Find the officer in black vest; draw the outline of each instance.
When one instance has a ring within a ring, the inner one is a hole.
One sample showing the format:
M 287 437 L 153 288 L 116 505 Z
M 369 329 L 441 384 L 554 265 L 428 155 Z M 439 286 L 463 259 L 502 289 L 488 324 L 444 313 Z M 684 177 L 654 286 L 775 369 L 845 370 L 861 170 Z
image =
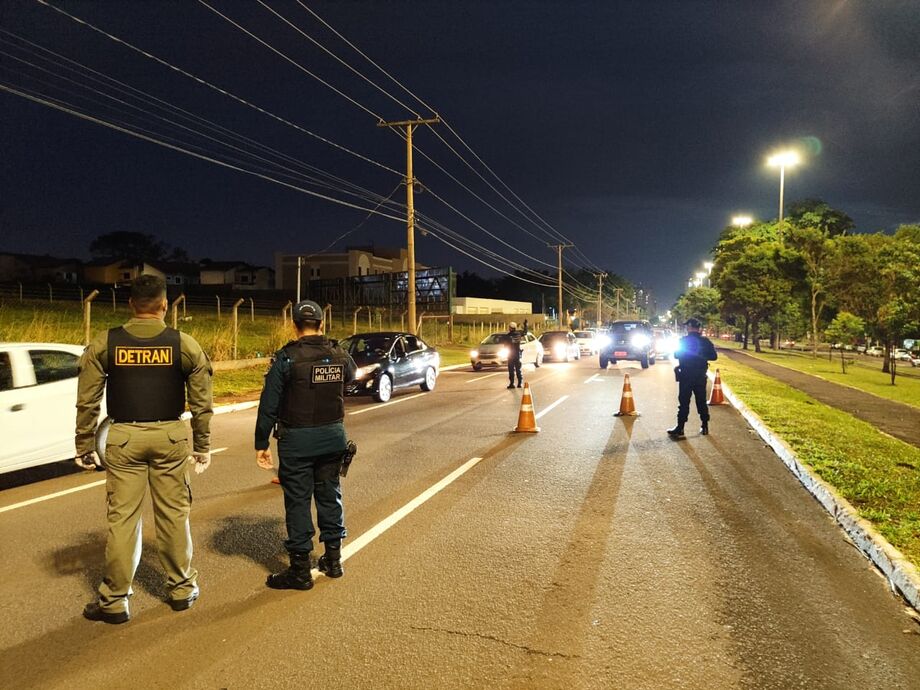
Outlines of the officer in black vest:
M 701 421 L 700 433 L 706 436 L 709 432 L 709 413 L 706 396 L 708 362 L 717 360 L 717 354 L 711 341 L 701 334 L 702 322 L 692 317 L 684 323 L 689 333 L 681 339 L 675 354 L 680 364 L 675 369 L 675 374 L 679 383 L 677 425 L 666 431 L 672 439 L 684 439 L 684 426 L 689 416 L 689 407 L 691 395 L 695 398 L 696 407 Z
M 94 433 L 104 390 L 111 424 L 105 450 L 108 531 L 104 580 L 99 588 L 99 601 L 88 604 L 83 613 L 87 619 L 121 624 L 130 618 L 128 600 L 141 549 L 140 519 L 143 500 L 149 487 L 154 510 L 159 558 L 167 574 L 168 604 L 176 611 L 186 610 L 198 599 L 197 571 L 191 567 L 192 547 L 189 526 L 191 492 L 188 474 L 189 458 L 199 474 L 210 464 L 210 420 L 212 415 L 211 364 L 193 337 L 167 327 L 163 321 L 167 307 L 165 282 L 159 277 L 144 274 L 133 281 L 130 303 L 135 316 L 122 327 L 112 329 L 93 340 L 81 358 L 78 385 L 76 438 L 77 464 L 91 470 L 102 466 L 94 450 Z M 192 418 L 193 448 L 189 448 L 187 428 L 180 418 L 186 407 L 186 394 Z
M 522 343 L 524 334 L 527 332 L 527 325 L 525 320 L 524 331 L 518 330 L 517 323 L 512 321 L 509 325 L 509 330 L 503 339 L 504 343 L 508 349 L 507 365 L 509 380 L 508 390 L 515 388 L 515 379 L 516 377 L 518 389 L 522 387 Z
M 331 578 L 342 577 L 341 541 L 346 535 L 339 473 L 347 442 L 344 427 L 344 385 L 354 380 L 356 366 L 351 356 L 323 335 L 323 311 L 317 303 L 306 299 L 294 306 L 292 314 L 297 338 L 278 351 L 266 376 L 260 400 L 255 433 L 256 460 L 261 469 L 273 469 L 273 461 L 269 447 L 269 437 L 273 430 L 278 440 L 279 466 L 278 476 L 283 490 L 288 538 L 284 545 L 290 556 L 290 568 L 268 577 L 267 584 L 270 588 L 307 590 L 312 587 L 310 558 L 315 530 L 311 515 L 311 498 L 315 499 L 318 525 L 325 552 L 318 562 L 318 568 Z

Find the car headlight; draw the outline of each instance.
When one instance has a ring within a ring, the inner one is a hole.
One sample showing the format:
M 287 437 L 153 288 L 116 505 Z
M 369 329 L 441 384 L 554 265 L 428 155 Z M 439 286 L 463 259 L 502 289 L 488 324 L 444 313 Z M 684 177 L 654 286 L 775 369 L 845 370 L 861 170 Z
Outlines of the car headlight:
M 360 379 L 364 378 L 368 376 L 380 368 L 380 363 L 375 363 L 373 364 L 358 368 L 355 375 L 356 379 Z
M 470 357 L 473 359 L 477 358 L 479 355 L 479 354 L 478 350 L 471 350 L 470 353 Z
M 498 352 L 498 357 L 501 359 L 505 359 L 507 358 L 509 354 L 509 349 L 506 347 L 502 347 Z
M 604 347 L 608 346 L 611 342 L 611 338 L 606 335 L 600 335 L 597 339 L 598 344 L 600 347 Z
M 559 343 L 553 346 L 553 351 L 555 356 L 560 357 L 564 357 L 567 349 L 565 344 Z
M 641 348 L 646 346 L 650 344 L 650 339 L 648 335 L 640 333 L 636 333 L 631 336 L 630 341 L 633 346 Z

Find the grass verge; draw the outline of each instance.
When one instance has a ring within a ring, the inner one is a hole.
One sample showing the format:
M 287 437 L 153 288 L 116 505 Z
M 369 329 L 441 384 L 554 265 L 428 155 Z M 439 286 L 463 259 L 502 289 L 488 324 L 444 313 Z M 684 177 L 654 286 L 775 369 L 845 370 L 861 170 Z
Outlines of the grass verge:
M 920 567 L 920 449 L 883 434 L 874 427 L 845 413 L 820 403 L 801 392 L 736 362 L 719 360 L 723 379 L 741 399 L 790 445 L 799 458 L 855 506 L 861 516 L 872 522 L 881 534 L 904 554 L 915 566 Z
M 839 354 L 835 353 L 833 361 L 829 361 L 827 355 L 814 357 L 809 353 L 766 350 L 759 354 L 750 349 L 746 353 L 766 361 L 819 377 L 832 382 L 848 386 L 894 401 L 920 408 L 920 377 L 915 374 L 918 370 L 905 363 L 899 363 L 896 385 L 891 386 L 889 374 L 881 372 L 881 359 L 861 356 L 852 364 L 848 365 L 846 374 L 842 374 Z M 718 342 L 718 346 L 727 346 L 722 342 Z M 718 364 L 721 368 L 722 362 L 721 358 Z

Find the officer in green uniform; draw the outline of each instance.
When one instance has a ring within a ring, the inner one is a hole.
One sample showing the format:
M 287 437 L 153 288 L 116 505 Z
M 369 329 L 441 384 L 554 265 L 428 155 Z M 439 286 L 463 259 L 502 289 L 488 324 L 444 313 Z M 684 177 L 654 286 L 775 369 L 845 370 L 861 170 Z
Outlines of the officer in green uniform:
M 256 461 L 261 468 L 269 470 L 274 467 L 268 440 L 274 429 L 277 437 L 280 467 L 278 474 L 283 492 L 288 537 L 284 545 L 290 556 L 290 567 L 266 579 L 270 588 L 307 590 L 313 586 L 310 559 L 315 531 L 311 514 L 311 498 L 315 500 L 320 539 L 325 544 L 325 552 L 317 565 L 328 577 L 342 577 L 341 541 L 346 535 L 339 474 L 347 442 L 344 427 L 344 385 L 354 380 L 356 366 L 351 356 L 323 336 L 323 311 L 315 301 L 303 300 L 293 307 L 292 315 L 297 339 L 289 343 L 277 353 L 267 374 L 259 406 L 255 432 Z
M 87 347 L 81 359 L 78 389 L 76 439 L 77 465 L 91 470 L 102 465 L 94 450 L 94 433 L 104 390 L 111 424 L 105 448 L 108 529 L 104 579 L 99 588 L 99 599 L 86 605 L 82 615 L 91 620 L 116 624 L 128 621 L 131 586 L 141 553 L 141 509 L 148 485 L 154 509 L 157 544 L 160 560 L 166 572 L 170 607 L 177 611 L 188 609 L 198 597 L 197 571 L 191 567 L 192 545 L 189 524 L 191 493 L 188 473 L 189 459 L 199 474 L 210 465 L 210 421 L 212 414 L 211 364 L 194 338 L 167 327 L 163 321 L 167 309 L 166 284 L 160 277 L 146 275 L 138 277 L 132 285 L 130 303 L 134 316 L 126 324 L 100 335 Z M 180 419 L 187 403 L 192 415 L 193 448 L 190 452 L 186 427 Z

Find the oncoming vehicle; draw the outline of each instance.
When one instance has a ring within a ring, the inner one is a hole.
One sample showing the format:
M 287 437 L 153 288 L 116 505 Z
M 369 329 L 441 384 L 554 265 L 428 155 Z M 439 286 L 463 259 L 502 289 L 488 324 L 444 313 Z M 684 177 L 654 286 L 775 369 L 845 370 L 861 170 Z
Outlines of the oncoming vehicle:
M 543 355 L 544 359 L 549 359 L 553 361 L 562 361 L 567 362 L 580 359 L 580 348 L 575 336 L 572 332 L 564 331 L 549 331 L 542 334 L 539 340 L 543 348 Z
M 598 353 L 598 340 L 596 332 L 592 330 L 575 330 L 573 334 L 578 344 L 579 348 L 581 354 L 593 355 Z
M 657 358 L 666 359 L 672 358 L 678 346 L 678 339 L 670 329 L 662 328 L 653 328 L 653 346 Z
M 866 350 L 865 354 L 869 356 L 878 357 L 882 357 L 884 354 L 884 348 L 877 346 L 871 346 Z
M 415 335 L 401 332 L 379 332 L 354 335 L 341 341 L 342 348 L 351 355 L 358 367 L 355 380 L 344 387 L 346 395 L 371 394 L 377 402 L 387 402 L 395 389 L 419 385 L 423 391 L 432 391 L 435 387 L 439 373 L 440 357 L 437 351 Z
M 75 440 L 78 363 L 83 350 L 81 346 L 52 343 L 0 343 L 0 431 L 3 441 L 0 451 L 0 473 L 75 458 Z M 105 402 L 103 401 L 100 419 L 105 418 Z
M 639 361 L 643 369 L 655 363 L 656 354 L 652 328 L 648 321 L 628 320 L 613 321 L 608 327 L 609 342 L 599 352 L 599 364 L 602 369 L 606 369 L 607 365 L 622 360 Z
M 505 341 L 507 336 L 507 332 L 491 333 L 484 338 L 476 348 L 470 351 L 470 359 L 472 367 L 475 371 L 479 371 L 485 366 L 507 366 L 509 347 Z M 521 364 L 533 363 L 538 368 L 543 362 L 543 348 L 532 333 L 522 334 L 521 343 Z
M 893 350 L 892 354 L 892 358 L 898 361 L 905 361 L 909 362 L 911 360 L 911 356 L 909 351 L 902 348 L 898 348 Z

